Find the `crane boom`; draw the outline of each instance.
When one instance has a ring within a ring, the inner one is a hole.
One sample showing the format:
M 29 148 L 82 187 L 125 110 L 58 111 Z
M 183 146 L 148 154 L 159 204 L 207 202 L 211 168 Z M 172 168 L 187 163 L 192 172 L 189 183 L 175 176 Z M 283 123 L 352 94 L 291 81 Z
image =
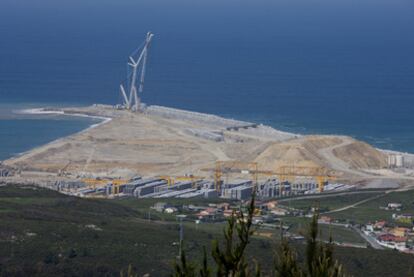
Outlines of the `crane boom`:
M 124 107 L 129 110 L 140 111 L 140 97 L 143 91 L 144 85 L 145 76 L 147 59 L 148 53 L 148 49 L 154 35 L 149 31 L 146 36 L 144 44 L 140 53 L 137 59 L 134 59 L 135 51 L 129 58 L 129 62 L 127 63 L 132 69 L 132 74 L 127 77 L 128 83 L 127 87 L 129 95 L 127 96 L 125 89 L 123 85 L 120 86 L 120 90 L 124 101 Z M 137 90 L 137 80 L 139 82 L 139 86 Z
M 128 110 L 130 107 L 130 102 L 127 96 L 124 88 L 122 84 L 120 86 L 120 90 L 124 100 L 125 104 Z

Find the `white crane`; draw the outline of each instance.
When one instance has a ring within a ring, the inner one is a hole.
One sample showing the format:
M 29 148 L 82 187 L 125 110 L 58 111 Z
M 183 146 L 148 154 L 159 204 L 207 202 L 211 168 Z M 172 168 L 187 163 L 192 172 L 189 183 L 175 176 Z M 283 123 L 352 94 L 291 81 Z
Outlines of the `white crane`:
M 144 84 L 146 65 L 148 53 L 148 49 L 150 45 L 152 38 L 154 35 L 150 32 L 148 32 L 141 51 L 136 60 L 133 58 L 134 54 L 130 55 L 128 64 L 132 69 L 132 74 L 129 76 L 127 76 L 127 87 L 129 95 L 128 97 L 127 93 L 123 84 L 120 85 L 120 91 L 124 101 L 124 107 L 129 110 L 136 111 L 140 111 L 140 97 L 142 93 L 144 88 Z M 139 82 L 138 89 L 137 88 L 137 81 Z M 140 76 L 138 80 L 139 71 L 140 71 Z

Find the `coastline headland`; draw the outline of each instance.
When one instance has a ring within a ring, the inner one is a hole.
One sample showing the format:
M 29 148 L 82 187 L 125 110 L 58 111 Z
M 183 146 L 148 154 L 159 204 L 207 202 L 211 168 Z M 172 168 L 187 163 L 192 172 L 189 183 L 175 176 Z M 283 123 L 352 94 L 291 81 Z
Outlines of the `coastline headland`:
M 93 105 L 88 107 L 30 109 L 21 112 L 35 114 L 55 114 L 96 118 L 102 121 L 80 132 L 51 142 L 4 161 L 2 165 L 14 170 L 14 176 L 2 177 L 3 182 L 22 182 L 37 183 L 86 178 L 130 178 L 137 175 L 149 177 L 164 176 L 202 176 L 206 178 L 214 178 L 211 172 L 204 169 L 213 168 L 216 161 L 232 161 L 255 162 L 260 170 L 268 171 L 285 166 L 325 168 L 335 172 L 341 181 L 363 184 L 371 183 L 375 180 L 382 180 L 380 187 L 388 180 L 414 180 L 414 172 L 411 166 L 392 168 L 388 164 L 390 155 L 403 155 L 408 165 L 413 155 L 376 149 L 365 143 L 346 136 L 326 135 L 302 135 L 283 132 L 268 126 L 206 114 L 158 106 L 147 106 L 142 113 L 134 113 L 107 105 Z

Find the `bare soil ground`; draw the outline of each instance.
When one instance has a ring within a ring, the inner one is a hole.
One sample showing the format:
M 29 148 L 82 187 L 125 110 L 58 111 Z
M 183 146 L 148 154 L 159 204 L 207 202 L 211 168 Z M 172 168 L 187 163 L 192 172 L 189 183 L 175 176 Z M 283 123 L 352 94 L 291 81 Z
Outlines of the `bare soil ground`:
M 256 128 L 227 131 L 225 126 L 201 120 L 182 119 L 153 114 L 137 114 L 101 106 L 94 107 L 65 109 L 65 113 L 72 114 L 78 113 L 112 118 L 112 120 L 104 124 L 58 140 L 32 150 L 22 155 L 3 162 L 23 171 L 36 171 L 56 173 L 63 169 L 74 176 L 95 175 L 108 175 L 123 172 L 134 172 L 139 175 L 145 176 L 193 174 L 198 175 L 211 175 L 210 173 L 199 171 L 203 168 L 212 167 L 217 160 L 257 161 L 260 170 L 273 170 L 282 165 L 311 166 L 322 166 L 339 172 L 345 177 L 359 177 L 363 178 L 378 177 L 378 174 L 369 173 L 369 169 L 378 171 L 386 166 L 386 154 L 366 144 L 345 136 L 300 136 L 285 133 L 260 125 Z M 220 142 L 192 134 L 187 130 L 195 128 L 202 131 L 220 133 L 223 138 Z

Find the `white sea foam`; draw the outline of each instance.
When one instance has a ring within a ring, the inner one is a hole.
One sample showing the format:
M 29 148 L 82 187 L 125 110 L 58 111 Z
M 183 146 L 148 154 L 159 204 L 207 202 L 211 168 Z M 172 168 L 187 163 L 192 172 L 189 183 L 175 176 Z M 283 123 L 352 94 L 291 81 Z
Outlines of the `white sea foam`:
M 61 115 L 65 113 L 63 111 L 53 110 L 46 110 L 43 108 L 32 108 L 30 109 L 23 109 L 14 111 L 15 113 L 20 114 L 25 114 L 40 115 L 53 114 L 57 114 Z
M 88 128 L 83 130 L 82 132 L 92 129 L 107 123 L 111 121 L 113 119 L 112 118 L 100 116 L 90 115 L 79 113 L 65 113 L 64 111 L 60 110 L 50 110 L 43 108 L 33 108 L 29 109 L 25 109 L 14 111 L 19 114 L 38 115 L 49 115 L 51 114 L 68 116 L 81 117 L 95 119 L 101 120 L 101 122 L 94 124 L 90 125 Z

